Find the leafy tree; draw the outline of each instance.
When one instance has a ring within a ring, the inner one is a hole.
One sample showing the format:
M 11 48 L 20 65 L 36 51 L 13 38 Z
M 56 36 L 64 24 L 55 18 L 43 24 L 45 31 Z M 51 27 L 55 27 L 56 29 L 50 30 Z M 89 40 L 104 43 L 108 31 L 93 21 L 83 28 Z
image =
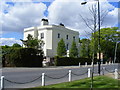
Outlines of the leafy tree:
M 44 46 L 44 41 L 43 40 L 39 40 L 35 38 L 33 38 L 33 36 L 29 34 L 28 35 L 27 40 L 22 40 L 21 38 L 21 40 L 26 47 L 31 48 L 42 48 L 43 44 Z
M 78 51 L 75 40 L 73 40 L 72 45 L 70 49 L 70 53 L 69 54 L 70 57 L 78 57 Z
M 90 40 L 88 39 L 83 39 L 81 40 L 80 41 L 81 44 L 80 49 L 80 55 L 81 57 L 85 57 L 89 58 L 90 56 Z
M 17 43 L 15 43 L 11 46 L 14 47 L 21 47 L 21 45 Z
M 103 28 L 100 30 L 100 49 L 103 54 L 104 54 L 104 58 L 108 59 L 109 58 L 111 57 L 113 61 L 115 50 L 116 39 L 118 41 L 120 41 L 119 35 L 120 37 L 120 32 L 115 31 L 119 28 L 115 27 L 111 27 L 113 28 Z M 99 38 L 94 38 L 94 39 L 92 38 L 94 37 L 92 33 L 91 42 L 91 46 L 93 46 L 93 42 L 96 42 L 95 49 L 97 54 L 98 50 L 98 40 Z M 95 32 L 96 37 L 97 37 L 99 36 L 99 32 L 97 32 L 99 31 Z M 114 36 L 117 34 L 118 34 L 118 36 Z M 118 48 L 119 48 L 119 44 L 118 43 Z M 118 50 L 117 48 L 118 52 L 119 52 L 119 49 Z M 119 59 L 119 56 L 118 57 Z
M 60 56 L 65 56 L 66 54 L 66 49 L 65 44 L 63 39 L 61 39 L 58 43 L 57 51 L 57 55 Z

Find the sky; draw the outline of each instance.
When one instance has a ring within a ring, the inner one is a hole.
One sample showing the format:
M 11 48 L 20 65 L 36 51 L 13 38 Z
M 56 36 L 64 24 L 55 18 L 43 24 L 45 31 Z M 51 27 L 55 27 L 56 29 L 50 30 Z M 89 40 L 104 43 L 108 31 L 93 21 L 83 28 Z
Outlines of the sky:
M 46 18 L 48 19 L 50 24 L 53 25 L 51 24 L 59 25 L 57 24 L 62 23 L 66 26 L 65 27 L 72 29 L 76 31 L 79 31 L 80 35 L 80 39 L 81 38 L 89 37 L 89 33 L 93 32 L 85 25 L 85 23 L 81 17 L 82 16 L 83 18 L 91 20 L 93 16 L 91 14 L 89 8 L 93 7 L 91 6 L 93 5 L 97 5 L 97 2 L 92 0 L 88 0 L 88 3 L 85 5 L 81 5 L 82 2 L 87 1 L 87 0 L 45 0 L 0 0 L 0 29 L 1 27 L 0 34 L 1 38 L 0 39 L 0 45 L 10 45 L 10 46 L 15 43 L 21 44 L 23 43 L 19 40 L 22 39 L 23 39 L 23 32 L 24 28 L 26 28 L 36 26 L 40 26 L 40 22 L 42 18 Z M 101 16 L 104 15 L 104 12 L 107 12 L 107 14 L 104 19 L 103 23 L 101 26 L 101 28 L 112 27 L 118 26 L 118 11 L 120 7 L 120 5 L 118 5 L 118 0 L 100 0 L 100 4 Z M 90 23 L 91 28 L 93 24 L 94 23 Z

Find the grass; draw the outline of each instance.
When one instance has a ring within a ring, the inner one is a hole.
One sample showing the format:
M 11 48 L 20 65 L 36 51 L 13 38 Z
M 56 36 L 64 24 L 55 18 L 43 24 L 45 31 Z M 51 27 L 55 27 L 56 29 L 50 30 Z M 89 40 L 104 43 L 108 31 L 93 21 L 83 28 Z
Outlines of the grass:
M 41 89 L 45 89 L 45 88 L 53 90 L 58 88 L 62 88 L 60 89 L 65 88 L 63 89 L 67 88 L 65 89 L 70 88 L 68 89 L 73 88 L 90 88 L 91 84 L 91 78 L 84 78 L 86 79 L 77 80 L 75 81 L 62 83 L 51 85 L 46 86 L 42 86 L 34 88 L 36 90 Z M 105 88 L 112 90 L 114 89 L 112 88 L 116 89 L 114 88 L 119 88 L 120 90 L 120 86 L 117 84 L 120 83 L 120 80 L 116 80 L 112 78 L 105 76 L 96 76 L 95 78 L 94 76 L 93 86 L 94 90 L 96 89 L 94 88 L 101 88 L 103 90 L 107 89 Z M 27 89 L 24 90 L 34 90 L 31 88 Z M 106 89 L 103 89 L 104 88 Z

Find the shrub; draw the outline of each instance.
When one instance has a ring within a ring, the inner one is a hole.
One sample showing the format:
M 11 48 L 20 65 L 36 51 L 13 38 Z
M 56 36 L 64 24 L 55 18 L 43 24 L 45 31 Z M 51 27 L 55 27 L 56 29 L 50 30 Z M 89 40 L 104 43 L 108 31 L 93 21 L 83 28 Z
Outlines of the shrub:
M 4 58 L 6 66 L 19 67 L 42 67 L 43 56 L 43 52 L 41 50 L 37 50 L 32 48 L 12 48 L 12 49 L 10 53 L 5 55 Z
M 80 61 L 81 65 L 84 65 L 86 61 L 88 64 L 89 65 L 90 65 L 92 61 L 90 58 L 79 58 L 67 57 L 63 57 L 55 56 L 54 58 L 55 62 L 55 66 L 65 66 L 78 65 Z M 95 59 L 94 63 L 97 63 L 97 59 Z

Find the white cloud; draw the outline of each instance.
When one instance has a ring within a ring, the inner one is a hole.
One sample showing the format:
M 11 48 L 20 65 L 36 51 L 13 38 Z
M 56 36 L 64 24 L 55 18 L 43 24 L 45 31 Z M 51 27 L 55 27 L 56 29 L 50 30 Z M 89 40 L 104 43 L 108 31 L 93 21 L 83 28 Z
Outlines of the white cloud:
M 6 13 L 2 12 L 1 17 L 2 15 L 1 20 L 2 18 L 1 24 L 2 22 L 2 28 L 3 32 L 7 31 L 8 32 L 23 32 L 23 29 L 26 27 L 28 27 L 40 25 L 40 19 L 44 17 L 44 12 L 46 9 L 47 8 L 45 4 L 41 3 L 34 3 L 30 0 L 32 2 L 16 2 L 14 6 L 9 6 L 9 8 L 7 8 L 8 13 Z M 5 5 L 6 5 L 8 4 L 3 4 L 3 8 L 2 8 L 3 10 L 2 11 L 6 10 L 5 9 Z
M 49 13 L 48 19 L 49 18 L 51 24 L 57 24 L 61 23 L 65 24 L 65 26 L 75 29 L 79 30 L 81 36 L 82 35 L 86 34 L 86 32 L 84 31 L 91 32 L 91 30 L 87 28 L 83 20 L 81 19 L 80 14 L 85 18 L 91 19 L 91 17 L 92 17 L 90 13 L 89 6 L 91 9 L 91 5 L 96 4 L 97 6 L 97 2 L 90 2 L 85 5 L 81 5 L 81 2 L 85 1 L 83 0 L 75 0 L 75 2 L 72 0 L 66 0 L 66 2 L 63 1 L 65 0 L 55 0 L 49 7 L 48 9 Z M 101 6 L 100 8 L 103 13 L 102 9 L 103 10 L 105 11 L 105 10 L 109 12 L 107 16 L 106 15 L 106 19 L 104 19 L 104 22 L 102 26 L 100 27 L 104 27 L 111 26 L 111 27 L 117 24 L 118 23 L 117 21 L 118 17 L 117 12 L 117 8 L 116 8 L 109 3 L 108 2 L 107 0 L 102 0 L 102 2 L 100 2 L 100 6 Z M 91 26 L 93 25 L 91 24 L 90 24 Z
M 22 42 L 19 40 L 14 39 L 16 38 L 0 38 L 0 46 L 4 46 L 5 45 L 11 46 L 15 43 L 17 43 L 21 45 L 22 45 Z

